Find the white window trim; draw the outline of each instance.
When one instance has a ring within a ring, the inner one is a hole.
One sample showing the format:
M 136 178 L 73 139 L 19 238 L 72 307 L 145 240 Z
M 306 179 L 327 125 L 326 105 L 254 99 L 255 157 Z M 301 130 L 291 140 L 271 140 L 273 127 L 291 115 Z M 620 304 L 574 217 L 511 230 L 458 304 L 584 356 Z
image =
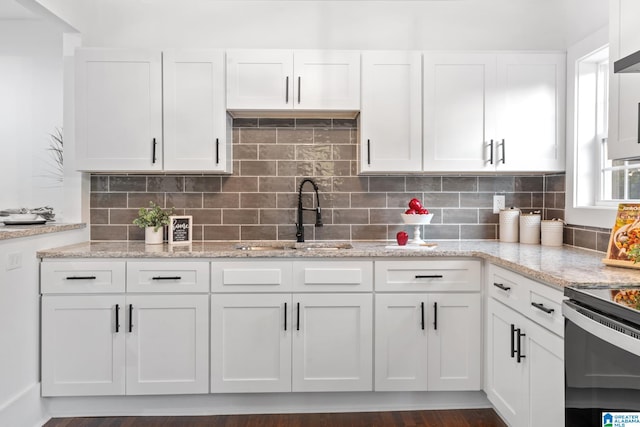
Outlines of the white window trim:
M 567 104 L 566 167 L 566 188 L 565 211 L 565 221 L 570 224 L 606 228 L 611 228 L 614 223 L 617 206 L 576 206 L 575 184 L 577 169 L 575 165 L 577 157 L 577 127 L 576 112 L 578 103 L 577 94 L 577 88 L 576 65 L 579 60 L 607 44 L 609 39 L 607 26 L 568 48 L 567 53 Z

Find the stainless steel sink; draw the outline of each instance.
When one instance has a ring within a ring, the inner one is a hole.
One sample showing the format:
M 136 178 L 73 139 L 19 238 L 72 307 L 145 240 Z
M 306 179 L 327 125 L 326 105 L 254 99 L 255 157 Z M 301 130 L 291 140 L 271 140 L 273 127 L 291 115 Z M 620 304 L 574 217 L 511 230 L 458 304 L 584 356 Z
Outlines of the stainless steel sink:
M 351 249 L 354 247 L 348 243 L 322 243 L 296 243 L 295 249 L 299 250 L 318 251 L 327 251 L 344 250 Z
M 260 243 L 252 244 L 239 245 L 235 247 L 237 250 L 248 251 L 272 251 L 293 250 L 316 251 L 331 251 L 353 249 L 352 245 L 348 243 L 315 242 L 303 242 L 301 243 L 290 243 L 258 244 Z
M 250 245 L 241 245 L 236 247 L 236 249 L 246 251 L 272 251 L 291 250 L 296 248 L 292 245 L 280 244 L 271 245 L 267 245 L 254 244 Z

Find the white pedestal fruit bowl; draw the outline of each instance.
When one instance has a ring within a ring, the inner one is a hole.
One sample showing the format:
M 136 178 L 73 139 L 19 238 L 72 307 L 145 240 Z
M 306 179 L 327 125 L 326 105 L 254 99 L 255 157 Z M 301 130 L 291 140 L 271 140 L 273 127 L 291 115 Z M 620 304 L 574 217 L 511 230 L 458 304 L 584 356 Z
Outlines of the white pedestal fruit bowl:
M 429 224 L 433 218 L 434 214 L 431 213 L 427 214 L 406 214 L 402 213 L 401 216 L 404 223 L 408 225 L 414 225 L 414 231 L 413 238 L 408 243 L 411 245 L 420 245 L 425 243 L 421 237 L 421 226 L 425 224 Z

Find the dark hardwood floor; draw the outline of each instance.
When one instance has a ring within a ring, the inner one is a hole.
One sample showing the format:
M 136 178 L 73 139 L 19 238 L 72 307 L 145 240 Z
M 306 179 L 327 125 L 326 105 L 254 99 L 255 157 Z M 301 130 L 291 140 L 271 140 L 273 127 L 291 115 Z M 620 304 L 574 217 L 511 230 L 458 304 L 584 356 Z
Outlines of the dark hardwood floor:
M 467 410 L 448 410 L 385 412 L 310 414 L 243 415 L 198 416 L 176 417 L 118 417 L 76 418 L 55 418 L 47 422 L 43 427 L 417 427 L 421 426 L 436 427 L 507 427 L 492 409 L 469 409 Z

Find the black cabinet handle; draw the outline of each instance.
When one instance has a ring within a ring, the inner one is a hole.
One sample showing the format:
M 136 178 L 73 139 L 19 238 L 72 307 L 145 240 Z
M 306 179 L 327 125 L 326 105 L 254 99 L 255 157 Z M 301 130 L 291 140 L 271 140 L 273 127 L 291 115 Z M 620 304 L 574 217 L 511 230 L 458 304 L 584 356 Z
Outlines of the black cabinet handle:
M 526 356 L 522 354 L 522 349 L 521 338 L 526 336 L 527 335 L 523 333 L 522 334 L 520 328 L 516 329 L 517 335 L 517 363 L 521 363 L 522 358 L 523 359 L 527 357 Z
M 285 302 L 284 305 L 284 331 L 287 331 L 287 302 Z
M 120 308 L 119 304 L 116 304 L 115 307 L 115 332 L 118 333 L 120 328 L 119 315 Z
M 216 164 L 218 164 L 220 163 L 219 148 L 219 138 L 216 138 Z
M 289 98 L 289 76 L 286 76 L 286 84 L 285 99 L 285 103 L 288 104 Z
M 299 331 L 300 325 L 300 304 L 298 301 L 297 306 L 297 321 L 296 330 Z
M 501 161 L 504 165 L 505 163 L 505 141 L 506 140 L 502 139 L 502 157 Z
M 297 99 L 299 105 L 301 101 L 301 78 L 302 77 L 298 76 L 298 94 Z
M 425 328 L 425 319 L 424 306 L 424 302 L 421 302 L 421 329 L 424 330 Z
M 437 306 L 437 302 L 434 302 L 434 320 L 433 327 L 434 325 L 434 330 L 437 330 L 438 328 L 437 324 L 438 318 L 437 311 L 438 307 Z
M 129 304 L 129 320 L 128 331 L 131 333 L 133 329 L 133 305 L 131 304 Z
M 443 275 L 415 275 L 416 280 L 417 279 L 430 278 L 443 278 Z
M 545 307 L 543 303 L 540 303 L 532 302 L 531 305 L 536 308 L 543 311 L 548 314 L 550 314 L 554 312 L 555 310 L 552 308 Z
M 98 278 L 95 276 L 70 276 L 65 278 L 67 279 L 65 280 L 95 280 Z
M 516 329 L 514 324 L 511 324 L 511 340 L 510 338 L 511 344 L 511 358 L 514 358 L 516 354 L 515 339 L 515 335 Z
M 152 277 L 152 280 L 181 280 L 181 276 L 154 276 L 156 277 Z
M 494 163 L 494 142 L 492 138 L 490 141 L 490 164 L 493 165 Z
M 367 164 L 370 165 L 371 163 L 371 148 L 370 139 L 368 139 L 367 142 Z
M 155 164 L 157 160 L 156 152 L 157 150 L 157 143 L 156 138 L 153 138 L 152 147 L 152 164 Z
M 503 284 L 494 282 L 493 285 L 498 288 L 505 291 L 508 291 L 512 288 L 507 286 L 506 286 Z

